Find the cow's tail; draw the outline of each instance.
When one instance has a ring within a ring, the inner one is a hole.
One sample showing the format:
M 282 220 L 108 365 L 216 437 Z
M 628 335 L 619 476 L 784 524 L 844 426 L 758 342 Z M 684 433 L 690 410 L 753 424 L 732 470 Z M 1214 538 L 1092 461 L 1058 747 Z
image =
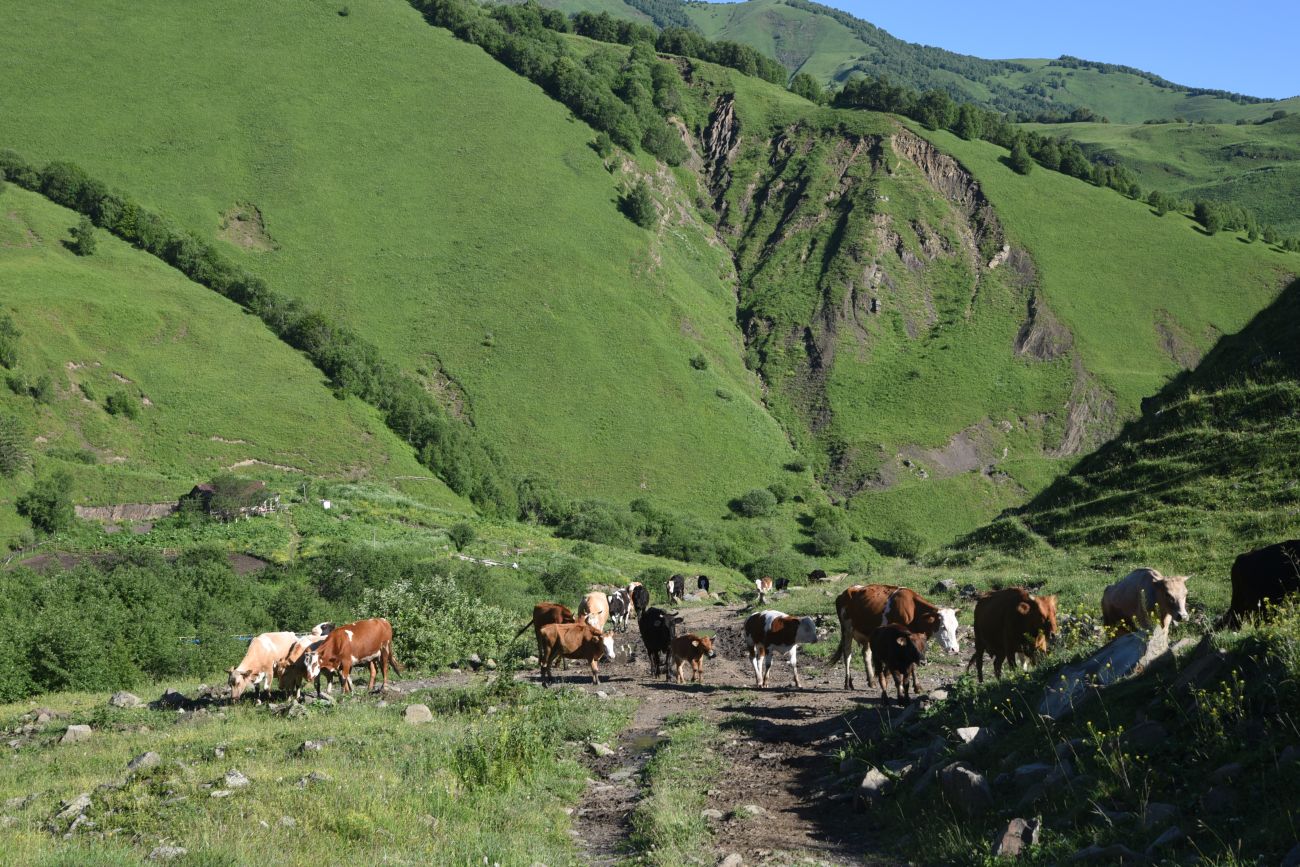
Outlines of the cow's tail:
M 402 669 L 398 662 L 392 649 L 392 645 L 391 641 L 387 643 L 386 647 L 389 663 L 397 674 L 403 674 Z
M 531 620 L 524 624 L 511 640 L 512 642 L 516 640 L 521 636 L 532 626 L 533 626 L 533 622 Z
M 837 598 L 836 603 L 836 611 L 841 631 L 840 640 L 835 650 L 825 663 L 826 667 L 830 667 L 844 660 L 852 645 L 850 626 L 846 623 L 845 613 L 841 599 Z

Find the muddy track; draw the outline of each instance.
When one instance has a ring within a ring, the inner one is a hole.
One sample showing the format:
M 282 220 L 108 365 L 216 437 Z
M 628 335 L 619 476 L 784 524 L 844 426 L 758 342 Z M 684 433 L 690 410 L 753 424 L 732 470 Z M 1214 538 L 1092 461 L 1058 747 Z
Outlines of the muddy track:
M 699 712 L 723 732 L 721 772 L 709 792 L 709 806 L 729 816 L 734 809 L 753 804 L 763 811 L 758 817 L 714 822 L 716 860 L 737 852 L 745 865 L 810 862 L 840 865 L 895 864 L 853 803 L 852 790 L 842 783 L 862 770 L 840 768 L 837 751 L 853 738 L 871 739 L 902 707 L 880 703 L 878 691 L 864 689 L 865 675 L 858 671 L 855 691 L 844 691 L 842 670 L 801 653 L 800 673 L 805 688 L 796 691 L 788 664 L 780 657 L 773 665 L 767 690 L 756 689 L 740 626 L 750 611 L 736 604 L 683 608 L 684 630 L 713 633 L 718 656 L 705 662 L 704 685 L 679 686 L 650 678 L 649 666 L 635 628 L 618 639 L 619 660 L 602 668 L 602 684 L 595 688 L 585 670 L 571 667 L 563 682 L 594 693 L 598 689 L 611 697 L 632 697 L 639 701 L 633 720 L 614 745 L 615 755 L 589 759 L 591 774 L 586 794 L 574 815 L 574 837 L 587 863 L 612 866 L 628 858 L 629 818 L 640 796 L 641 773 L 667 720 L 678 713 Z M 935 645 L 919 680 L 926 691 L 954 678 L 958 666 L 955 658 L 945 656 Z M 838 628 L 832 627 L 826 641 L 838 641 Z

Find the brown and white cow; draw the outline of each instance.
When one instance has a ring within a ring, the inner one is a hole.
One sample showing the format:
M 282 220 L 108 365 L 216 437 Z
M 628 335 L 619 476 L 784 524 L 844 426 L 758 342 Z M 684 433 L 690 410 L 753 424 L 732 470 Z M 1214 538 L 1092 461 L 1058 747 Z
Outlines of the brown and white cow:
M 716 656 L 710 637 L 693 634 L 686 634 L 672 639 L 671 646 L 672 663 L 677 684 L 684 684 L 683 671 L 685 665 L 689 663 L 692 670 L 692 682 L 702 682 L 702 668 L 703 660 L 706 656 L 711 659 Z
M 594 684 L 599 685 L 599 671 L 598 662 L 615 660 L 615 651 L 613 637 L 584 620 L 573 624 L 549 624 L 541 628 L 539 635 L 540 652 L 539 659 L 542 686 L 549 686 L 553 679 L 551 671 L 552 664 L 558 659 L 588 660 Z
M 999 678 L 1004 660 L 1014 665 L 1017 653 L 1025 657 L 1023 667 L 1027 670 L 1030 664 L 1047 651 L 1048 641 L 1057 631 L 1057 596 L 1033 597 L 1026 588 L 1016 587 L 985 593 L 979 598 L 974 609 L 974 655 L 970 663 L 976 666 L 979 683 L 983 681 L 983 657 L 986 652 L 992 657 L 995 676 Z
M 836 598 L 836 609 L 841 631 L 839 646 L 827 662 L 830 666 L 842 660 L 844 668 L 844 689 L 853 689 L 852 662 L 853 641 L 857 641 L 862 649 L 863 661 L 869 684 L 874 680 L 871 640 L 873 633 L 882 626 L 891 623 L 902 625 L 914 632 L 923 633 L 927 638 L 936 634 L 945 652 L 959 653 L 956 609 L 938 607 L 908 588 L 891 585 L 851 585 Z
M 352 667 L 359 663 L 367 663 L 370 667 L 368 690 L 373 690 L 376 676 L 375 662 L 382 671 L 381 689 L 386 688 L 389 665 L 400 675 L 401 669 L 392 651 L 392 627 L 385 618 L 372 618 L 339 626 L 332 630 L 319 647 L 304 654 L 308 671 L 315 671 L 316 691 L 320 696 L 320 674 L 335 672 L 342 677 L 345 694 L 352 692 L 351 675 Z
M 318 651 L 328 633 L 327 629 L 324 636 L 314 629 L 312 633 L 300 636 L 284 659 L 277 663 L 276 670 L 281 691 L 287 697 L 299 701 L 303 684 L 312 681 L 320 673 L 318 668 L 313 668 L 311 664 L 313 659 L 308 657 L 308 651 Z
M 580 603 L 577 613 L 578 619 L 586 621 L 599 631 L 603 631 L 606 623 L 609 618 L 609 609 L 608 598 L 604 592 L 594 591 L 587 594 Z
M 685 576 L 678 574 L 674 574 L 667 582 L 666 589 L 670 603 L 676 602 L 680 602 L 684 599 L 685 591 Z
M 886 624 L 875 630 L 870 639 L 870 647 L 877 666 L 877 671 L 882 701 L 887 701 L 886 675 L 892 675 L 899 701 L 903 702 L 912 694 L 919 694 L 916 678 L 916 668 L 924 662 L 927 639 L 926 635 L 898 624 Z M 909 677 L 911 689 L 909 693 Z
M 767 594 L 773 590 L 774 586 L 773 579 L 767 576 L 764 576 L 754 580 L 757 593 L 757 599 L 755 604 L 761 605 L 766 603 Z
M 239 664 L 227 670 L 232 700 L 238 700 L 249 687 L 253 687 L 259 700 L 263 692 L 269 692 L 272 678 L 277 664 L 287 656 L 299 638 L 292 632 L 269 632 L 260 634 L 251 640 L 245 655 Z
M 800 644 L 816 643 L 819 639 L 815 622 L 812 617 L 794 617 L 775 610 L 754 613 L 745 621 L 744 629 L 758 688 L 766 688 L 773 652 L 786 652 L 794 675 L 795 688 L 802 688 L 797 667 L 797 651 Z
M 1104 625 L 1125 633 L 1137 629 L 1150 630 L 1152 626 L 1151 612 L 1159 609 L 1159 626 L 1167 631 L 1172 621 L 1185 621 L 1188 616 L 1186 605 L 1187 593 L 1187 576 L 1164 576 L 1155 569 L 1144 567 L 1133 571 L 1119 581 L 1106 587 L 1102 596 L 1101 605 Z

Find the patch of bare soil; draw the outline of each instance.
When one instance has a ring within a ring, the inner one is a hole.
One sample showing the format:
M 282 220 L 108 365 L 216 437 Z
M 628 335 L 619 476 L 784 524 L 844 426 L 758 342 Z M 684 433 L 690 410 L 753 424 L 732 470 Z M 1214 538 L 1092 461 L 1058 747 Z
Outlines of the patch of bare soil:
M 249 203 L 237 203 L 224 213 L 220 224 L 219 237 L 226 241 L 244 249 L 262 252 L 274 251 L 278 246 L 267 232 L 262 213 L 258 207 Z

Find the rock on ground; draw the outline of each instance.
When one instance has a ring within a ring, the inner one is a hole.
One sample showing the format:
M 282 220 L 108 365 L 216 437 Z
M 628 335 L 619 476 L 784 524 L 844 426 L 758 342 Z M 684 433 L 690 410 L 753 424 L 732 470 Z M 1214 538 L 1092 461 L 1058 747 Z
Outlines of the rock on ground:
M 954 762 L 940 770 L 939 781 L 945 797 L 956 809 L 968 815 L 976 815 L 989 809 L 992 805 L 992 794 L 988 783 L 983 775 L 961 762 Z
M 433 721 L 433 716 L 427 705 L 421 704 L 412 704 L 407 706 L 404 712 L 404 717 L 406 722 L 412 724 L 418 724 L 429 723 Z
M 127 765 L 127 770 L 131 771 L 144 770 L 155 767 L 161 763 L 161 756 L 157 753 L 153 751 L 148 751 L 133 758 Z
M 1039 820 L 1027 820 L 1020 818 L 1015 818 L 1010 821 L 998 838 L 993 848 L 993 856 L 998 857 L 1018 857 L 1030 848 L 1038 843 L 1041 824 Z
M 597 757 L 607 757 L 615 755 L 615 751 L 605 744 L 597 742 L 588 742 L 587 747 L 591 754 Z
M 60 744 L 66 744 L 84 741 L 90 738 L 92 734 L 92 728 L 88 725 L 81 724 L 68 726 L 64 734 L 60 740 Z
M 109 706 L 121 708 L 136 708 L 142 706 L 143 702 L 140 698 L 131 693 L 123 691 L 119 691 L 112 694 L 108 702 Z
M 187 855 L 187 850 L 182 847 L 167 845 L 160 845 L 150 852 L 148 859 L 152 861 L 167 861 Z
M 223 778 L 224 787 L 231 789 L 247 787 L 251 782 L 246 776 L 236 769 L 232 769 L 227 771 Z

